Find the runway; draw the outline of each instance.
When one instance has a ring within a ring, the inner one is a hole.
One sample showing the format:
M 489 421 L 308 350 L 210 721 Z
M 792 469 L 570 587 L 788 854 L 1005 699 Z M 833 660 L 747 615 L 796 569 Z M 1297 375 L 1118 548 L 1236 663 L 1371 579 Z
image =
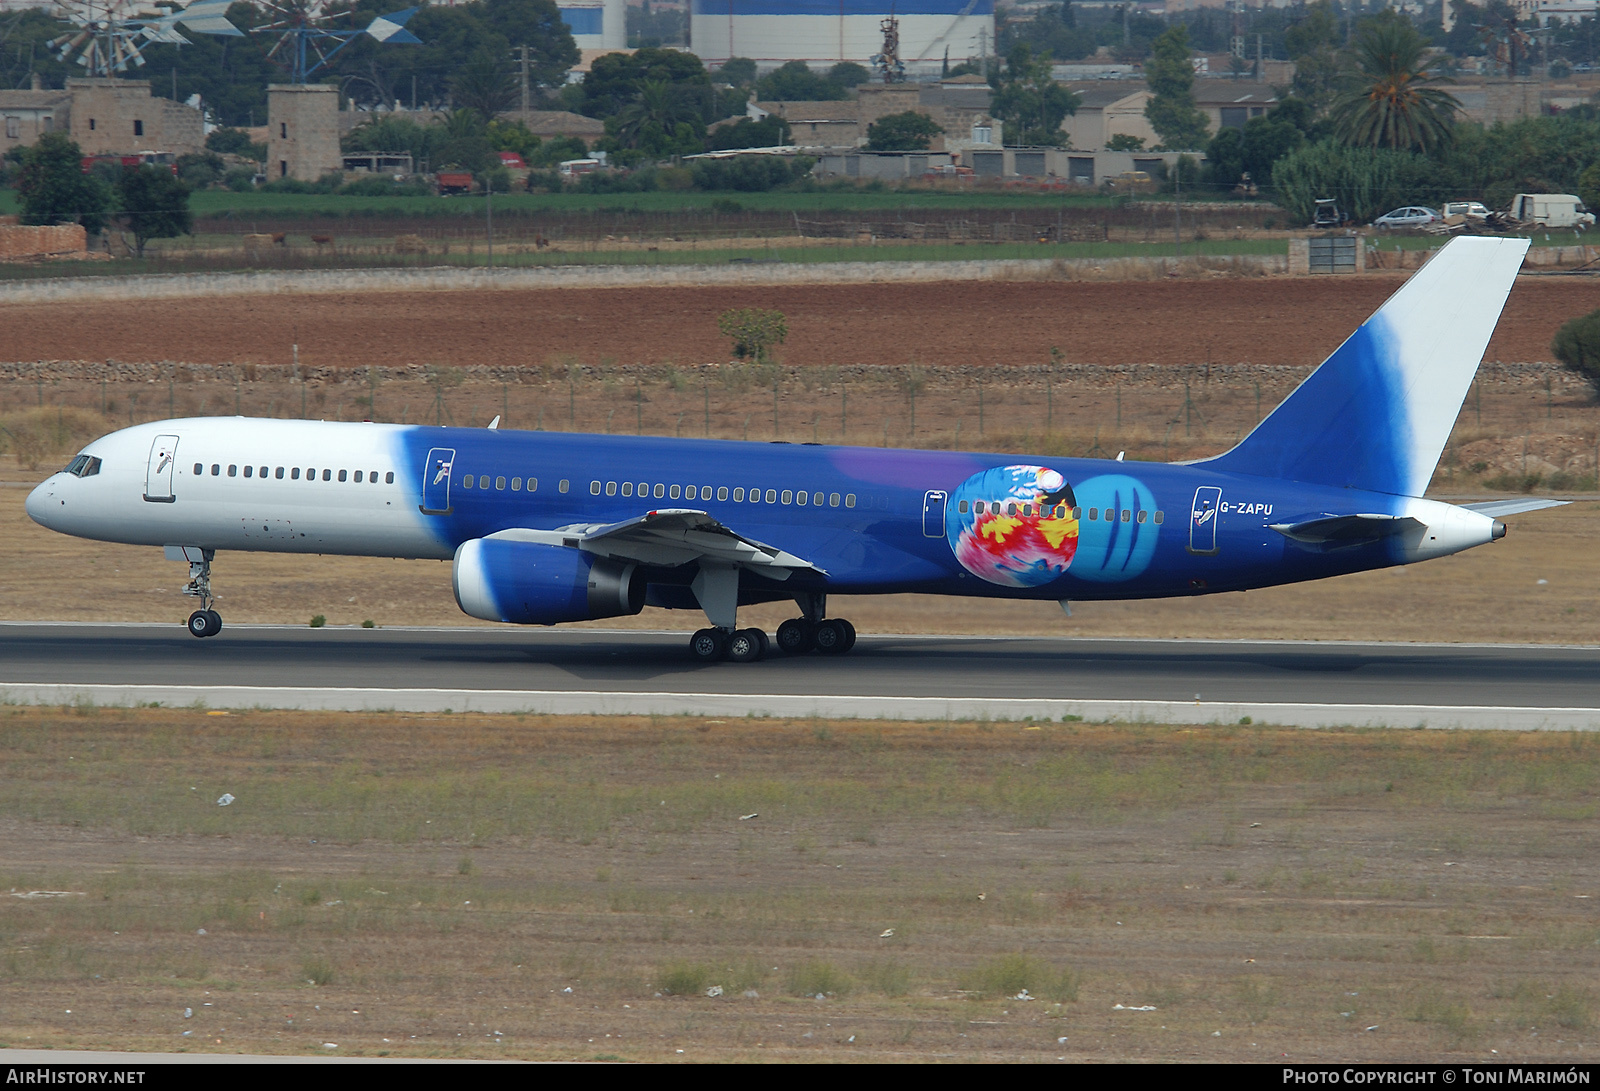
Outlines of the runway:
M 553 629 L 373 629 L 231 626 L 215 639 L 195 640 L 179 626 L 0 623 L 0 699 L 27 704 L 144 704 L 368 710 L 803 716 L 1020 720 L 1084 719 L 1192 723 L 1262 722 L 1311 727 L 1349 725 L 1589 730 L 1600 727 L 1600 647 L 1000 638 L 864 635 L 847 657 L 773 657 L 756 664 L 694 664 L 679 633 Z

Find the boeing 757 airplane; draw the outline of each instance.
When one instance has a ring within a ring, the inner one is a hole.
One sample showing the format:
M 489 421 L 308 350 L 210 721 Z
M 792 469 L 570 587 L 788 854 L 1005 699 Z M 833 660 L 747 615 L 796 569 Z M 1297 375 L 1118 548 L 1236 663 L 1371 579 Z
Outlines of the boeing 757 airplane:
M 189 563 L 188 593 L 200 601 L 187 626 L 197 638 L 221 632 L 210 580 L 216 555 L 229 550 L 452 559 L 456 601 L 472 617 L 515 624 L 551 624 L 638 614 L 644 606 L 702 610 L 710 623 L 689 641 L 697 660 L 758 661 L 770 647 L 765 632 L 737 626 L 740 605 L 793 599 L 800 615 L 780 625 L 775 641 L 785 653 L 845 653 L 856 641 L 852 624 L 827 612 L 831 595 L 905 593 L 1061 601 L 1192 596 L 1318 579 L 1445 556 L 1504 537 L 1502 517 L 1556 503 L 1524 499 L 1458 506 L 1422 499 L 1529 244 L 1519 239 L 1457 238 L 1446 245 L 1237 446 L 1214 458 L 1178 464 L 929 451 L 511 431 L 375 424 L 234 418 L 177 419 L 137 425 L 96 440 L 28 496 L 27 511 L 43 527 L 94 540 L 163 547 L 170 559 Z

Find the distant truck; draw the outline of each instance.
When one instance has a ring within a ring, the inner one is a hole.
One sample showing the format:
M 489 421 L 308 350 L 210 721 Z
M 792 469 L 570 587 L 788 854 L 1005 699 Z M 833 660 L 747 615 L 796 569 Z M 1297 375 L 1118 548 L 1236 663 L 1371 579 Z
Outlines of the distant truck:
M 1567 194 L 1518 194 L 1512 201 L 1508 214 L 1510 218 L 1523 224 L 1547 228 L 1565 228 L 1594 226 L 1596 219 L 1595 215 L 1587 209 L 1578 196 Z

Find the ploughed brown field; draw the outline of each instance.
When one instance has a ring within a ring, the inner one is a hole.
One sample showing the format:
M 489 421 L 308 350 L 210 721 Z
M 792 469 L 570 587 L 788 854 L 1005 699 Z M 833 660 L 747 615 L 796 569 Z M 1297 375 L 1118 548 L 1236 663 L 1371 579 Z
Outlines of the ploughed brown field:
M 0 361 L 106 360 L 289 364 L 294 342 L 305 366 L 528 365 L 573 357 L 585 363 L 699 363 L 727 359 L 728 343 L 717 331 L 717 316 L 729 308 L 754 307 L 783 311 L 791 332 L 778 357 L 789 365 L 970 365 L 1048 363 L 1055 345 L 1068 361 L 1097 364 L 1314 364 L 1326 356 L 1404 280 L 1397 274 L 1358 277 L 1181 279 L 1122 283 L 1010 282 L 738 288 L 590 289 L 440 293 L 248 296 L 169 301 L 8 305 L 0 336 Z M 1486 358 L 1519 363 L 1550 359 L 1549 342 L 1562 321 L 1600 306 L 1600 292 L 1588 277 L 1524 276 L 1519 281 Z

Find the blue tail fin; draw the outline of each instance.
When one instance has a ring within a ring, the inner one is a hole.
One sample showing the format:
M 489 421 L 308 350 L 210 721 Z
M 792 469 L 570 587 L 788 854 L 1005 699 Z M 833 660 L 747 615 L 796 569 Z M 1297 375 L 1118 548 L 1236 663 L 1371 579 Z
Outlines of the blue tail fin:
M 1464 237 L 1451 240 L 1235 448 L 1202 464 L 1223 471 L 1420 497 L 1428 485 L 1528 247 L 1528 240 Z

